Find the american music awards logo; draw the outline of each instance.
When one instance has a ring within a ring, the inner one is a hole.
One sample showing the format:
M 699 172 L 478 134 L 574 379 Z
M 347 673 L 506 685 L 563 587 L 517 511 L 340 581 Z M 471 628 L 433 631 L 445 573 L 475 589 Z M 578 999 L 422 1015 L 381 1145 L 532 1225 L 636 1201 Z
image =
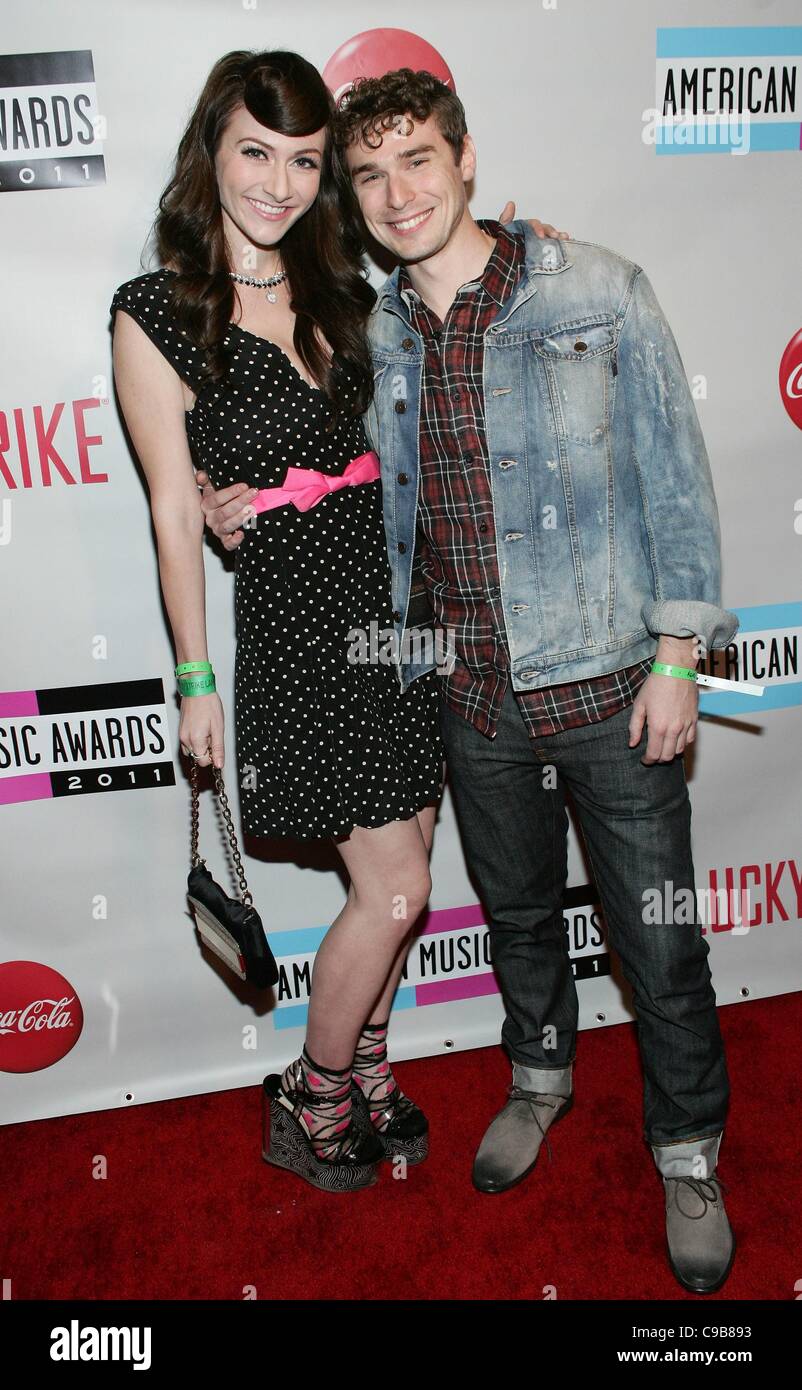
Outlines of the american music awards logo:
M 656 29 L 656 96 L 654 113 L 645 112 L 644 140 L 655 145 L 657 155 L 786 151 L 802 150 L 802 25 L 774 26 L 701 26 Z
M 428 911 L 411 945 L 392 1008 L 394 1012 L 499 995 L 499 984 L 492 967 L 491 938 L 482 904 L 476 904 Z M 695 902 L 704 935 L 728 938 L 734 946 L 751 932 L 802 920 L 802 860 L 789 859 L 712 865 L 698 875 Z M 279 968 L 279 980 L 274 988 L 275 1006 L 270 1016 L 277 1031 L 306 1026 L 314 956 L 329 928 L 325 926 L 270 932 L 269 940 Z M 563 899 L 563 922 L 573 976 L 581 990 L 583 982 L 612 975 L 612 966 L 603 911 L 596 885 L 589 883 L 567 887 Z M 645 929 L 670 929 L 672 923 L 688 923 L 694 903 L 683 890 L 675 893 L 673 883 L 667 882 L 644 896 L 643 917 Z
M 490 940 L 483 907 L 477 903 L 466 906 L 426 911 L 422 929 L 411 944 L 392 1010 L 396 1011 L 498 995 L 499 986 L 491 965 Z M 279 968 L 279 980 L 274 989 L 276 1007 L 270 1015 L 277 1030 L 305 1026 L 314 956 L 329 927 L 323 926 L 270 932 L 269 940 Z M 588 884 L 565 888 L 563 915 L 573 974 L 576 981 L 607 976 L 612 972 L 604 924 L 595 888 Z
M 163 682 L 156 678 L 119 682 L 0 693 L 0 806 L 41 799 L 175 785 L 174 765 L 169 752 L 170 745 Z
M 699 688 L 699 715 L 743 715 L 757 719 L 770 711 L 802 704 L 802 676 L 800 672 L 800 640 L 802 636 L 802 602 L 789 602 L 732 609 L 739 616 L 739 628 L 733 640 L 726 648 L 710 651 L 699 667 L 712 676 L 765 686 L 764 693 L 758 698 L 732 691 Z
M 84 187 L 106 182 L 103 151 L 104 119 L 98 113 L 92 54 L 90 50 L 0 55 L 0 192 Z

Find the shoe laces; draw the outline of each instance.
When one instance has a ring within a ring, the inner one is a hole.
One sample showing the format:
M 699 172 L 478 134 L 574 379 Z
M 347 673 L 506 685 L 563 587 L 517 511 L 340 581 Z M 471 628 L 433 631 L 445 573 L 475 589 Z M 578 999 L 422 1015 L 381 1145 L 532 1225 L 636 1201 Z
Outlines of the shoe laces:
M 537 1112 L 536 1107 L 542 1107 L 556 1111 L 558 1102 L 568 1098 L 558 1097 L 549 1098 L 548 1094 L 531 1092 L 511 1083 L 508 1089 L 509 1098 L 513 1100 L 520 1100 L 528 1103 L 532 1111 L 533 1116 L 546 1144 L 550 1162 L 553 1162 L 553 1158 L 547 1132 L 541 1124 L 541 1118 Z
M 681 1213 L 688 1219 L 700 1219 L 706 1215 L 708 1204 L 714 1204 L 718 1201 L 720 1192 L 716 1190 L 727 1191 L 726 1187 L 717 1176 L 712 1175 L 708 1178 L 704 1179 L 687 1176 L 671 1179 L 677 1183 L 675 1198 L 676 1204 Z M 681 1184 L 685 1184 L 693 1190 L 702 1201 L 702 1211 L 694 1213 L 685 1211 L 679 1199 Z

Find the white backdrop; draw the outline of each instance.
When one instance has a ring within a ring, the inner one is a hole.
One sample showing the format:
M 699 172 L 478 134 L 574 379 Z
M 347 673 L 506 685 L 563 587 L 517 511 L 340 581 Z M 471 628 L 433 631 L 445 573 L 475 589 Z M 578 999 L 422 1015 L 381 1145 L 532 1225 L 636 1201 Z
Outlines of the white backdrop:
M 155 264 L 139 260 L 179 137 L 211 63 L 231 48 L 295 47 L 322 69 L 344 42 L 381 24 L 397 24 L 435 46 L 453 74 L 480 154 L 473 213 L 495 217 L 507 199 L 583 239 L 607 245 L 645 267 L 677 338 L 709 448 L 723 532 L 723 602 L 742 617 L 727 675 L 766 682 L 764 699 L 704 694 L 697 746 L 688 758 L 698 888 L 749 889 L 749 930 L 708 924 L 714 980 L 720 1003 L 800 989 L 800 677 L 797 647 L 802 621 L 798 408 L 785 409 L 781 390 L 799 395 L 800 154 L 802 28 L 797 0 L 558 0 L 499 0 L 494 6 L 408 0 L 401 19 L 376 4 L 309 0 L 302 6 L 229 0 L 89 0 L 69 5 L 31 0 L 4 18 L 0 166 L 4 323 L 0 393 L 0 561 L 3 589 L 0 700 L 0 822 L 3 864 L 0 984 L 0 1119 L 11 1122 L 254 1084 L 298 1054 L 303 1037 L 309 964 L 345 893 L 333 853 L 274 842 L 245 858 L 248 880 L 284 972 L 279 998 L 260 1002 L 201 951 L 186 904 L 189 792 L 178 757 L 174 656 L 162 603 L 146 488 L 125 443 L 112 389 L 108 306 L 115 286 Z M 503 1012 L 485 952 L 485 934 L 446 792 L 436 832 L 431 913 L 393 1011 L 392 1056 L 403 1058 L 496 1043 Z M 797 79 L 784 110 L 754 113 L 749 153 L 657 146 L 643 135 L 667 70 L 754 66 L 760 65 L 763 97 L 768 69 Z M 572 834 L 566 922 L 577 967 L 583 1029 L 631 1018 L 616 964 L 611 975 L 585 863 Z M 210 545 L 205 550 L 209 647 L 228 719 L 227 786 L 239 825 L 233 758 L 233 570 Z M 52 119 L 55 94 L 95 93 L 95 143 L 28 146 L 11 120 L 14 96 L 40 94 Z M 204 793 L 200 845 L 216 877 L 229 882 L 211 794 Z M 120 743 L 80 741 L 109 717 L 120 720 Z M 54 55 L 43 65 L 19 55 Z

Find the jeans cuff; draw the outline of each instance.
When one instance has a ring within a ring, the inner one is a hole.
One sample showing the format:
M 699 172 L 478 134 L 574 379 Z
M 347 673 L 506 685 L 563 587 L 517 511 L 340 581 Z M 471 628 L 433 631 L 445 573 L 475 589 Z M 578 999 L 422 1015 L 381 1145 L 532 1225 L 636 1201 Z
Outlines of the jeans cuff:
M 554 1068 L 535 1068 L 513 1061 L 513 1084 L 525 1090 L 541 1093 L 569 1097 L 572 1092 L 572 1064 Z
M 659 1171 L 664 1178 L 690 1177 L 709 1178 L 715 1172 L 723 1133 L 661 1145 L 650 1145 Z

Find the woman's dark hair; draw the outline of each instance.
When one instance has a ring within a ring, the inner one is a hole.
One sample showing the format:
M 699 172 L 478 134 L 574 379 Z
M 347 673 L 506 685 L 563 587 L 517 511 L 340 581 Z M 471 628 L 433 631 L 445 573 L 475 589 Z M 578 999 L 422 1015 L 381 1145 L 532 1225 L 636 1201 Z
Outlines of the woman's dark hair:
M 365 276 L 361 236 L 349 201 L 340 196 L 332 165 L 332 98 L 318 70 L 300 55 L 283 50 L 256 52 L 237 50 L 224 55 L 212 68 L 178 147 L 173 174 L 160 199 L 155 225 L 156 243 L 161 262 L 176 270 L 171 301 L 177 323 L 206 355 L 202 373 L 207 382 L 221 382 L 227 373 L 229 356 L 222 345 L 234 313 L 235 291 L 225 245 L 223 219 L 215 171 L 215 157 L 223 131 L 234 110 L 242 103 L 258 123 L 288 136 L 302 136 L 327 126 L 318 196 L 304 215 L 288 229 L 280 244 L 282 265 L 287 272 L 291 307 L 296 315 L 294 345 L 302 362 L 333 404 L 330 426 L 340 414 L 361 414 L 371 399 L 373 375 L 364 322 L 376 296 Z M 349 391 L 338 364 L 351 366 L 357 390 Z M 334 353 L 330 364 L 314 330 L 321 331 Z

